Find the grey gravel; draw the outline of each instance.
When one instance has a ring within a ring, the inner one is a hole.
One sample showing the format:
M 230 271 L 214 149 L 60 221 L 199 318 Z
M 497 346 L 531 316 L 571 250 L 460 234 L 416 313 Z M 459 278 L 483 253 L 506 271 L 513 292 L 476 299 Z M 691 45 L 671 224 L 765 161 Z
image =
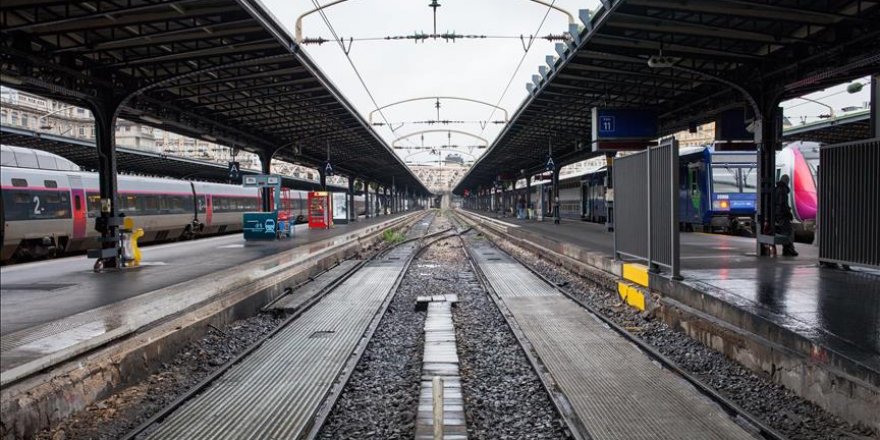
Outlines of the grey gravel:
M 280 324 L 280 318 L 265 314 L 259 314 L 247 319 L 236 321 L 223 328 L 211 328 L 202 338 L 187 345 L 176 355 L 173 362 L 163 364 L 159 370 L 140 382 L 118 392 L 106 399 L 99 401 L 72 415 L 59 425 L 38 434 L 35 438 L 56 440 L 71 439 L 116 439 L 123 436 L 186 392 L 192 387 Z
M 431 280 L 431 273 L 423 268 L 424 263 L 414 262 L 408 270 L 365 350 L 320 431 L 318 439 L 412 439 L 415 434 L 415 423 L 418 406 L 419 381 L 424 340 L 423 329 L 426 313 L 415 311 L 415 301 Z M 410 230 L 406 238 L 411 238 L 423 232 Z M 432 232 L 438 229 L 434 221 L 427 231 Z
M 453 312 L 460 366 L 468 432 L 471 439 L 564 439 L 570 437 L 563 421 L 517 340 L 497 307 L 477 280 L 461 249 L 460 260 L 455 263 L 454 269 L 457 273 L 456 285 L 460 286 L 459 298 L 460 302 Z

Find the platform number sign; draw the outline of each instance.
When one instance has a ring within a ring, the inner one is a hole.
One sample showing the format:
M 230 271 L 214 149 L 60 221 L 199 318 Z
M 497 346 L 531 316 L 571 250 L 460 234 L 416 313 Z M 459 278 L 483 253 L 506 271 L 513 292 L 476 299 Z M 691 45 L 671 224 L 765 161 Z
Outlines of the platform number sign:
M 615 116 L 600 116 L 599 119 L 600 131 L 606 133 L 611 133 L 615 132 Z
M 327 176 L 332 176 L 333 174 L 333 168 L 330 162 L 328 161 L 326 161 L 324 169 L 326 177 Z
M 545 167 L 547 171 L 553 171 L 555 168 L 555 162 L 554 162 L 552 157 L 548 157 Z
M 240 181 L 241 177 L 240 167 L 240 163 L 235 161 L 229 161 L 228 164 L 228 177 L 230 181 L 236 182 Z

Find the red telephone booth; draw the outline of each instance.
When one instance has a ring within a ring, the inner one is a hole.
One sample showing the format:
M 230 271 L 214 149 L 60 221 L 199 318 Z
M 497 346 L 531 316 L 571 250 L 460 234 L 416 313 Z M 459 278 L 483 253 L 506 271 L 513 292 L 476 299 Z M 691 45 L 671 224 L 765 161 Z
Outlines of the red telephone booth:
M 332 227 L 332 210 L 330 193 L 322 191 L 316 192 L 309 192 L 308 199 L 308 220 L 310 229 L 320 228 L 325 229 Z

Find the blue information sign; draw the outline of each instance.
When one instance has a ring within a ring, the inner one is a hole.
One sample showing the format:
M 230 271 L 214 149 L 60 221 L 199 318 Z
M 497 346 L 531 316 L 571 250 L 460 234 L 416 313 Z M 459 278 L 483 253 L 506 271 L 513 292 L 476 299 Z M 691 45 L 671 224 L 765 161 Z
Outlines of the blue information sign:
M 279 226 L 276 212 L 247 212 L 243 214 L 243 230 L 245 240 L 274 240 L 278 236 Z
M 594 151 L 603 150 L 635 149 L 642 148 L 653 143 L 657 137 L 657 122 L 655 113 L 649 110 L 633 109 L 594 108 L 592 110 L 592 139 Z

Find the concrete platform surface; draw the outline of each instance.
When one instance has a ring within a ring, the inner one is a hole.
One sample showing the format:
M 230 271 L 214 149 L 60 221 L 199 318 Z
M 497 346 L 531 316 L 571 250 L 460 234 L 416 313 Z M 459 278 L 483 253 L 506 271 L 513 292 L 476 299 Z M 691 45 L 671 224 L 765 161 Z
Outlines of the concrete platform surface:
M 828 347 L 859 362 L 875 371 L 880 371 L 880 271 L 856 268 L 850 271 L 818 267 L 818 248 L 807 244 L 797 244 L 798 257 L 756 257 L 754 238 L 716 234 L 684 232 L 680 234 L 682 275 L 686 284 L 800 335 L 819 345 Z M 494 214 L 478 212 L 483 215 L 554 241 L 600 253 L 611 260 L 613 252 L 613 233 L 606 231 L 604 225 L 567 219 L 557 226 L 550 220 L 541 222 L 511 218 L 498 218 Z
M 0 326 L 2 330 L 0 370 L 4 372 L 4 383 L 10 378 L 6 373 L 15 367 L 69 348 L 92 339 L 110 340 L 150 322 L 180 311 L 206 300 L 226 283 L 232 282 L 226 275 L 244 271 L 243 265 L 275 256 L 258 267 L 249 267 L 246 272 L 237 274 L 236 280 L 244 282 L 270 272 L 281 266 L 293 264 L 319 252 L 346 242 L 359 232 L 400 217 L 396 214 L 339 226 L 328 230 L 312 230 L 297 228 L 294 239 L 268 242 L 245 242 L 240 234 L 146 247 L 141 268 L 95 274 L 91 269 L 91 261 L 82 256 L 3 267 L 0 271 Z M 203 288 L 192 284 L 202 279 Z M 301 253 L 287 251 L 301 249 Z

